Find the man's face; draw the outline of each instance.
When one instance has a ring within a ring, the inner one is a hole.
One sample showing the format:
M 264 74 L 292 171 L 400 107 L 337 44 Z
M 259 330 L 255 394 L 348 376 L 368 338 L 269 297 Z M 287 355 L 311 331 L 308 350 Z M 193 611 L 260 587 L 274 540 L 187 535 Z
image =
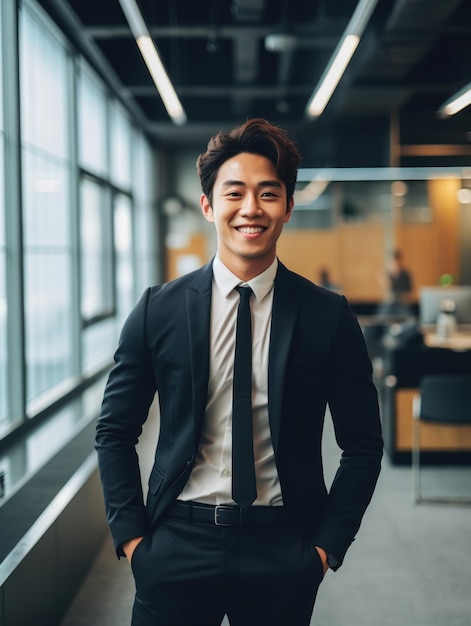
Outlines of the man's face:
M 203 213 L 207 220 L 215 224 L 218 241 L 218 253 L 223 263 L 241 279 L 248 280 L 267 269 L 275 258 L 277 241 L 284 225 L 290 219 L 293 206 L 293 199 L 287 204 L 285 186 L 277 176 L 273 165 L 270 160 L 263 156 L 249 153 L 242 153 L 225 161 L 219 169 L 212 192 L 212 205 L 204 194 L 201 198 L 201 205 Z

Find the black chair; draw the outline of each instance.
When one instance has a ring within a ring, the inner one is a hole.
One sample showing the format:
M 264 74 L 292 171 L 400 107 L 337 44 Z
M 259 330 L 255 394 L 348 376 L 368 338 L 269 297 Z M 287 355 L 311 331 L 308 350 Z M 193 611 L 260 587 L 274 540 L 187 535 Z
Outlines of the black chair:
M 414 432 L 412 452 L 412 467 L 415 502 L 454 503 L 471 504 L 471 498 L 450 496 L 436 497 L 426 497 L 422 496 L 421 475 L 421 423 L 424 422 L 439 425 L 462 427 L 466 425 L 471 425 L 471 376 L 463 375 L 427 375 L 422 378 L 420 386 L 420 392 L 414 399 L 413 407 L 414 427 Z

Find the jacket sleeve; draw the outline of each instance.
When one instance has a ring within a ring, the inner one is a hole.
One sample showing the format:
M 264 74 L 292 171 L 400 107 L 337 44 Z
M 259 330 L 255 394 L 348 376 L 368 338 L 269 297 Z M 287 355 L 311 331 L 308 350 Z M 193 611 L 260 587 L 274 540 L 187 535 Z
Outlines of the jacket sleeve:
M 372 378 L 372 369 L 361 329 L 347 301 L 342 297 L 340 306 L 334 345 L 328 396 L 328 402 L 333 421 L 336 439 L 342 451 L 341 460 L 329 493 L 324 511 L 314 537 L 316 544 L 335 556 L 340 565 L 360 526 L 362 518 L 373 494 L 380 471 L 383 448 L 377 393 Z
M 138 536 L 143 536 L 148 531 L 136 445 L 155 394 L 156 388 L 151 356 L 146 339 L 146 326 L 147 310 L 150 290 L 147 290 L 124 324 L 115 356 L 115 364 L 109 376 L 104 393 L 101 412 L 96 428 L 96 446 L 100 476 L 102 484 L 107 518 L 117 551 L 118 556 L 124 556 L 121 546 L 125 541 Z

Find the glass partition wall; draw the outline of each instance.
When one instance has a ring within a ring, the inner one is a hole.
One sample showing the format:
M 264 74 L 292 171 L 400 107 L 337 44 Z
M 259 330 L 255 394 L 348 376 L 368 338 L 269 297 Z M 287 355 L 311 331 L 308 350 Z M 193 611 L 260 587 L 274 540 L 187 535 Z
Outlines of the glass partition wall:
M 279 242 L 279 254 L 288 265 L 315 282 L 319 282 L 321 270 L 327 270 L 334 284 L 354 303 L 379 304 L 385 296 L 384 276 L 394 250 L 400 250 L 405 264 L 413 277 L 413 301 L 418 302 L 420 287 L 428 285 L 471 283 L 471 270 L 467 253 L 471 246 L 471 232 L 464 227 L 471 211 L 471 193 L 468 188 L 467 172 L 461 168 L 391 168 L 349 169 L 320 170 L 302 169 L 299 173 L 295 199 L 295 210 Z

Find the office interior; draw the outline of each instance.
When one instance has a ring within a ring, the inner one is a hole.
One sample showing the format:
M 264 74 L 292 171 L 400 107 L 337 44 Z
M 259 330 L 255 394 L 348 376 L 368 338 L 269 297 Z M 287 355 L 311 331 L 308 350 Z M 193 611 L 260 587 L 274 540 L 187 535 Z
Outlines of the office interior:
M 228 129 L 250 117 L 266 117 L 294 135 L 303 158 L 295 194 L 295 210 L 280 239 L 277 255 L 289 268 L 318 283 L 323 269 L 328 271 L 334 289 L 347 296 L 365 334 L 379 396 L 385 443 L 384 471 L 357 540 L 342 570 L 325 578 L 312 623 L 430 626 L 469 626 L 471 618 L 469 587 L 471 425 L 421 425 L 423 487 L 433 495 L 443 492 L 458 499 L 454 502 L 418 503 L 414 497 L 412 467 L 416 405 L 423 376 L 471 376 L 471 5 L 465 0 L 208 0 L 204 2 L 133 0 L 1 0 L 0 17 L 0 626 L 25 625 L 128 624 L 134 588 L 129 568 L 115 558 L 106 525 L 93 444 L 96 418 L 122 323 L 146 286 L 173 279 L 209 261 L 215 253 L 215 231 L 201 216 L 195 161 L 214 132 Z M 400 250 L 414 285 L 405 311 L 388 308 L 384 277 L 393 250 Z M 139 445 L 145 476 L 158 435 L 157 400 Z M 339 453 L 327 415 L 325 442 L 327 477 L 335 469 Z M 445 302 L 453 300 L 452 328 L 442 332 L 437 323 Z M 341 51 L 348 53 L 335 81 L 331 72 Z M 159 82 L 160 67 L 170 82 L 165 94 Z M 149 58 L 140 53 L 150 44 Z

